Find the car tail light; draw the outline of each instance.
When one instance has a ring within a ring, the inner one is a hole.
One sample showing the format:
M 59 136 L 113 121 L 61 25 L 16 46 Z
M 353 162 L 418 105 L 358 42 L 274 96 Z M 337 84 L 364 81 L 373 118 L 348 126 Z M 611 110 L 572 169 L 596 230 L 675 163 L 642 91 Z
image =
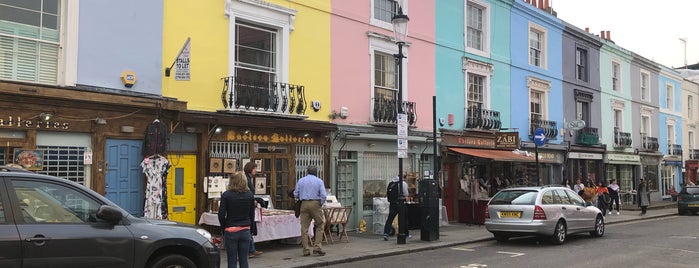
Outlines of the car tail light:
M 486 204 L 484 207 L 484 213 L 485 213 L 484 217 L 485 219 L 489 219 L 490 218 L 488 205 Z
M 546 220 L 547 218 L 545 213 L 541 206 L 535 206 L 533 219 L 536 220 Z

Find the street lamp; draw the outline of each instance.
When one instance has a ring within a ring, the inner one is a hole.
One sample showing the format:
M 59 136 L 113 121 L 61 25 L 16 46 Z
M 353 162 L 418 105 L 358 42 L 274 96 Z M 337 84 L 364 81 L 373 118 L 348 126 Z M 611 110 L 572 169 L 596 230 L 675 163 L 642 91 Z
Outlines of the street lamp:
M 395 41 L 398 46 L 398 54 L 394 54 L 395 59 L 398 66 L 398 93 L 397 100 L 398 114 L 404 116 L 402 89 L 402 61 L 405 56 L 403 55 L 402 48 L 405 43 L 407 32 L 407 24 L 409 20 L 408 15 L 403 14 L 401 5 L 397 3 L 398 12 L 393 16 L 391 21 L 394 29 Z M 398 225 L 397 244 L 406 244 L 407 221 L 406 212 L 405 197 L 403 192 L 403 160 L 402 156 L 399 156 L 399 197 L 398 201 L 399 213 Z

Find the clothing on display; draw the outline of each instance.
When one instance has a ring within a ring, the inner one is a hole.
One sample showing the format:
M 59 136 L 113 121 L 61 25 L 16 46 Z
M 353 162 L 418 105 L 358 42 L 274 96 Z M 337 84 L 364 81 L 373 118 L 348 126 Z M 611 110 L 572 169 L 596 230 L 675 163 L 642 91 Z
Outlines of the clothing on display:
M 167 155 L 168 130 L 167 125 L 158 119 L 156 119 L 151 123 L 147 125 L 146 129 L 146 133 L 144 141 L 144 145 L 142 151 L 142 156 L 161 155 Z
M 144 217 L 155 219 L 168 219 L 167 188 L 166 178 L 170 167 L 170 163 L 166 158 L 156 154 L 143 160 L 141 164 L 143 171 L 147 178 L 147 182 L 145 194 Z

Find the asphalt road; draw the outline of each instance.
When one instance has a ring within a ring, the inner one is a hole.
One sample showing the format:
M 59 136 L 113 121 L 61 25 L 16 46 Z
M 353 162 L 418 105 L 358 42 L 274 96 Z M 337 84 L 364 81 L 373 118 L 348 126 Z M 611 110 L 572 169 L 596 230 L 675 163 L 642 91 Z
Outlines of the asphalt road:
M 552 245 L 546 242 L 540 242 L 535 238 L 521 238 L 502 243 L 491 241 L 460 246 L 372 259 L 332 266 L 345 268 L 366 267 L 396 268 L 417 267 L 454 267 L 458 268 L 479 267 L 576 267 L 584 268 L 599 267 L 661 267 L 665 268 L 684 267 L 699 267 L 699 216 L 674 216 L 665 218 L 611 225 L 607 225 L 606 232 L 602 238 L 593 238 L 586 234 L 570 236 L 566 243 L 560 246 Z

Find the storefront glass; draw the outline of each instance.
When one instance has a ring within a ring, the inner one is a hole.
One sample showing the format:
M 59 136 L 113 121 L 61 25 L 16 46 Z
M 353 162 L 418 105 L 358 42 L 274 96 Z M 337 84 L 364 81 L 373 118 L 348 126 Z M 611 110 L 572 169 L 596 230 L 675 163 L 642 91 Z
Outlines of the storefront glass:
M 607 165 L 607 171 L 606 182 L 613 180 L 611 179 L 616 179 L 620 187 L 621 191 L 628 191 L 634 189 L 633 165 Z

